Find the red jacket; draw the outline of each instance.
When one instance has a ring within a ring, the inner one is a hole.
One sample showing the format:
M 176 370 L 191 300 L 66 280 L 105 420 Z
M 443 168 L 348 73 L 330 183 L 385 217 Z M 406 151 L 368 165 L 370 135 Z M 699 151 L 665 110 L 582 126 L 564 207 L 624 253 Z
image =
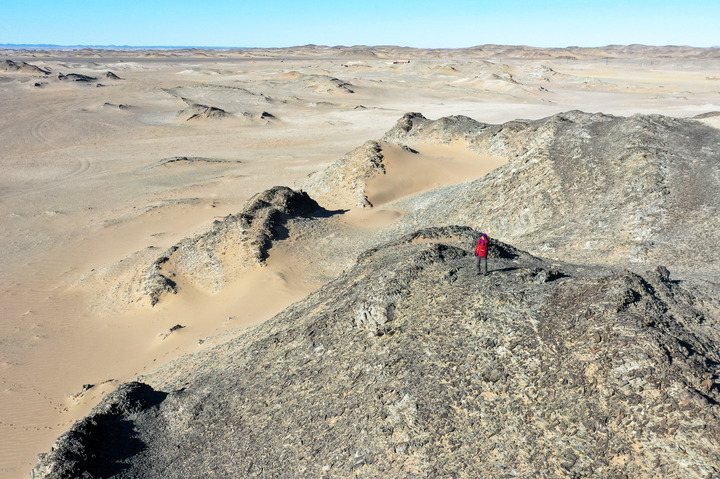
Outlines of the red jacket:
M 475 255 L 479 257 L 487 257 L 488 247 L 488 240 L 487 236 L 481 236 L 478 242 L 477 246 L 475 250 Z

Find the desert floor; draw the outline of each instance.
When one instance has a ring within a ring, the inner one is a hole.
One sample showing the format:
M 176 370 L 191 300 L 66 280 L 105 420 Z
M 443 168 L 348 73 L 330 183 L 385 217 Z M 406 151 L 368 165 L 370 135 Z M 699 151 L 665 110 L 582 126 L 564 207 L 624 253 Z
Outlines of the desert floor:
M 26 69 L 0 72 L 0 458 L 0 477 L 26 477 L 40 452 L 48 450 L 55 439 L 119 383 L 133 379 L 178 356 L 211 346 L 248 326 L 263 321 L 318 287 L 305 272 L 312 266 L 273 247 L 267 267 L 257 269 L 218 293 L 191 292 L 152 307 L 129 296 L 124 286 L 165 249 L 184 238 L 209 229 L 213 220 L 238 211 L 252 195 L 274 185 L 293 185 L 370 139 L 378 139 L 406 112 L 417 111 L 429 118 L 462 114 L 490 124 L 521 118 L 535 119 L 572 109 L 621 115 L 656 113 L 685 118 L 720 109 L 720 61 L 705 59 L 484 59 L 458 53 L 404 56 L 410 63 L 392 64 L 393 58 L 325 56 L 318 54 L 287 56 L 215 51 L 135 52 L 0 51 L 0 60 L 24 61 L 52 72 L 48 76 Z M 401 183 L 378 182 L 371 193 L 382 203 L 438 184 L 474 179 L 498 164 L 465 151 L 439 148 L 426 154 L 422 168 L 407 164 L 399 151 L 391 162 Z M 365 219 L 359 211 L 349 211 L 347 223 L 380 229 L 393 219 L 391 212 Z M 443 160 L 452 157 L 457 168 L 433 170 L 432 159 Z M 59 73 L 95 76 L 89 83 L 57 78 Z

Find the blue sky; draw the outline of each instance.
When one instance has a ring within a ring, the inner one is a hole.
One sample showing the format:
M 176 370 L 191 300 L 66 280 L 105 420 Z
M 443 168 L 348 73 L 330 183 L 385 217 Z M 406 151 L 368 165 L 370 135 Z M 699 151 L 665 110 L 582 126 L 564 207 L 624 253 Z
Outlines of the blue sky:
M 255 2 L 216 0 L 196 1 L 168 0 L 0 0 L 0 43 L 78 45 L 281 47 L 312 43 L 324 45 L 392 45 L 441 48 L 462 47 L 491 43 L 549 47 L 580 46 L 601 46 L 611 44 L 686 45 L 705 47 L 720 45 L 720 0 L 664 1 L 622 1 L 554 0 L 538 1 L 507 0 L 479 1 L 453 0 L 414 1 L 268 0 Z

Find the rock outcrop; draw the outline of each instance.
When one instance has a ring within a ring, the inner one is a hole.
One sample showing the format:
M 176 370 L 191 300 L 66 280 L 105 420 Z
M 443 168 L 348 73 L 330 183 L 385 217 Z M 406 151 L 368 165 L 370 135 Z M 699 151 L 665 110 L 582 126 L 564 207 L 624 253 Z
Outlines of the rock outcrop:
M 231 115 L 228 112 L 220 108 L 215 107 L 202 104 L 194 103 L 192 101 L 182 98 L 188 105 L 188 107 L 178 112 L 178 116 L 187 116 L 186 121 L 209 120 L 215 120 L 225 118 Z
M 720 478 L 720 303 L 716 294 L 673 282 L 664 267 L 641 274 L 541 259 L 494 240 L 491 244 L 490 276 L 476 276 L 471 252 L 478 232 L 467 227 L 446 227 L 419 231 L 361 255 L 352 269 L 266 323 L 225 344 L 167 365 L 138 383 L 124 385 L 57 441 L 33 472 L 35 478 L 103 477 L 290 477 L 344 478 L 349 477 L 647 477 Z
M 291 71 L 275 76 L 271 81 L 284 83 L 291 82 L 292 88 L 318 93 L 343 94 L 355 94 L 354 86 L 348 82 L 329 75 L 303 73 L 296 71 Z
M 212 293 L 221 289 L 225 283 L 237 278 L 241 272 L 263 265 L 273 241 L 286 236 L 286 223 L 293 218 L 324 214 L 328 213 L 304 192 L 298 192 L 286 187 L 274 187 L 252 198 L 240 213 L 226 216 L 223 220 L 215 221 L 208 232 L 184 240 L 170 248 L 151 265 L 139 284 L 139 289 L 149 300 L 151 305 L 155 305 L 163 295 L 177 292 L 180 280 Z
M 51 72 L 45 69 L 39 67 L 35 65 L 20 61 L 18 62 L 11 60 L 6 59 L 0 62 L 0 71 L 17 73 L 21 73 L 35 75 L 50 75 Z
M 313 197 L 322 204 L 332 208 L 353 207 L 367 207 L 372 205 L 368 199 L 365 189 L 369 180 L 376 176 L 386 173 L 381 146 L 375 141 L 368 141 L 325 169 L 310 175 L 303 186 Z
M 70 81 L 82 83 L 89 83 L 97 81 L 97 78 L 92 76 L 82 74 L 74 73 L 70 73 L 66 74 L 58 73 L 58 79 L 62 81 Z

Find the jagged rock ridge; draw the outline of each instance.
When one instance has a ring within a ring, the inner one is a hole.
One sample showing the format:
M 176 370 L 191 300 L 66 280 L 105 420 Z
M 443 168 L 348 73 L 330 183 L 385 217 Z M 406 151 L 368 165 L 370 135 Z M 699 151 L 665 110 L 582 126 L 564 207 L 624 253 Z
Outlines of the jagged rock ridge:
M 0 71 L 11 72 L 28 73 L 34 75 L 50 75 L 50 71 L 39 67 L 35 65 L 20 61 L 21 62 L 17 62 L 12 60 L 7 59 L 0 62 Z
M 324 214 L 328 213 L 304 192 L 297 192 L 285 187 L 275 187 L 253 197 L 240 213 L 226 216 L 222 221 L 215 221 L 210 231 L 182 241 L 172 247 L 149 267 L 139 286 L 140 290 L 149 300 L 151 305 L 155 305 L 163 295 L 177 292 L 179 278 L 207 291 L 218 291 L 227 282 L 237 278 L 242 271 L 263 265 L 273 240 L 283 235 L 284 224 L 291 218 Z
M 97 78 L 92 76 L 82 74 L 74 73 L 70 73 L 66 74 L 58 73 L 58 79 L 62 81 L 70 81 L 82 83 L 88 83 L 97 81 Z
M 643 274 L 543 260 L 493 240 L 489 277 L 475 276 L 471 253 L 477 232 L 461 226 L 420 231 L 362 255 L 354 268 L 261 326 L 228 343 L 168 365 L 139 384 L 124 385 L 57 441 L 35 470 L 35 478 L 93 477 L 389 477 L 655 477 L 704 478 L 720 476 L 719 301 L 715 296 L 687 289 L 670 280 L 665 268 Z
M 384 140 L 412 146 L 423 142 L 449 142 L 461 137 L 476 151 L 508 158 L 508 164 L 473 182 L 439 189 L 400 202 L 398 206 L 409 212 L 403 228 L 456 223 L 474 226 L 539 254 L 582 261 L 622 264 L 635 263 L 668 263 L 675 267 L 705 268 L 720 260 L 720 230 L 714 226 L 720 214 L 720 131 L 696 121 L 655 115 L 635 115 L 627 118 L 571 111 L 536 121 L 514 121 L 499 125 L 482 124 L 466 117 L 450 117 L 432 121 L 416 113 L 406 115 L 385 135 Z
M 303 186 L 315 199 L 324 205 L 333 208 L 356 206 L 364 207 L 372 206 L 365 192 L 365 188 L 369 180 L 378 175 L 385 174 L 384 158 L 381 147 L 376 141 L 368 141 L 325 169 L 310 175 Z
M 214 120 L 228 117 L 230 114 L 226 111 L 220 108 L 215 107 L 202 104 L 194 103 L 190 100 L 183 98 L 184 101 L 188 104 L 188 108 L 181 110 L 177 115 L 184 116 L 191 115 L 186 118 L 186 121 L 203 120 Z

